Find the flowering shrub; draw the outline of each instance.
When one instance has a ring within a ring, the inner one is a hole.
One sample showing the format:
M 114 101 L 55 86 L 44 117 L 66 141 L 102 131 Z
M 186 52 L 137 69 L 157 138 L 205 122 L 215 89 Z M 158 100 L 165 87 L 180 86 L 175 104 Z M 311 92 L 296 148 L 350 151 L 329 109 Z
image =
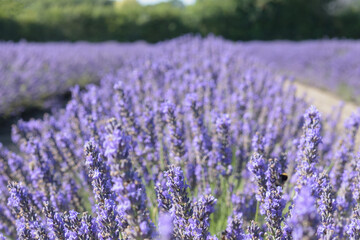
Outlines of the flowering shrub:
M 233 43 L 210 37 L 206 39 L 185 37 L 156 45 L 153 51 L 125 62 L 117 72 L 102 78 L 99 86 L 89 85 L 81 92 L 78 87 L 72 88 L 72 98 L 65 109 L 37 120 L 20 121 L 12 128 L 12 138 L 19 148 L 19 153 L 12 152 L 1 146 L 0 151 L 0 229 L 4 237 L 23 239 L 323 239 L 359 239 L 359 206 L 360 154 L 356 154 L 355 138 L 360 124 L 360 111 L 353 114 L 345 124 L 344 131 L 333 134 L 336 118 L 321 116 L 317 109 L 295 96 L 296 88 L 282 78 L 246 59 Z M 280 181 L 280 176 L 286 172 L 289 178 L 286 182 Z

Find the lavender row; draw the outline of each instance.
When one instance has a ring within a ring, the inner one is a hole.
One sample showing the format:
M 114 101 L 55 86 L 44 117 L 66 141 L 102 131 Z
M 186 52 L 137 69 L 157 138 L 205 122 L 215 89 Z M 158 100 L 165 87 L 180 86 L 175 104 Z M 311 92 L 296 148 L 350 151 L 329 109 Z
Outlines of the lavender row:
M 98 85 L 88 85 L 83 92 L 78 87 L 72 88 L 72 98 L 65 109 L 37 120 L 20 121 L 12 128 L 12 138 L 19 148 L 19 154 L 0 147 L 0 230 L 5 238 L 15 239 L 250 239 L 358 239 L 360 170 L 358 148 L 355 143 L 360 121 L 360 110 L 347 119 L 342 132 L 335 132 L 341 108 L 332 116 L 321 116 L 317 109 L 296 96 L 296 89 L 290 81 L 273 73 L 247 58 L 237 44 L 214 38 L 184 37 L 152 46 L 151 50 L 135 58 L 128 57 L 118 71 L 103 78 Z M 285 172 L 289 180 L 284 181 Z
M 0 92 L 0 114 L 10 114 L 23 111 L 27 107 L 40 106 L 44 105 L 44 101 L 54 96 L 63 94 L 72 86 L 98 82 L 102 76 L 113 71 L 121 66 L 123 60 L 130 48 L 142 49 L 144 44 L 133 45 L 112 43 L 92 44 L 83 42 L 75 43 L 50 43 L 42 44 L 22 42 L 18 43 L 2 42 L 0 45 L 0 81 L 1 85 Z M 131 50 L 133 56 L 135 50 Z
M 251 56 L 255 57 L 259 61 L 265 63 L 278 70 L 294 75 L 298 80 L 310 85 L 322 88 L 340 94 L 342 97 L 360 102 L 360 61 L 358 57 L 360 53 L 360 42 L 356 40 L 314 40 L 312 41 L 293 42 L 287 41 L 263 42 L 256 42 L 242 43 L 244 52 Z
M 144 44 L 126 44 L 108 43 L 100 44 L 78 43 L 54 43 L 40 44 L 24 42 L 20 43 L 0 43 L 0 80 L 2 84 L 0 114 L 19 112 L 33 105 L 42 106 L 45 100 L 52 96 L 61 94 L 68 91 L 69 87 L 76 84 L 83 85 L 93 82 L 97 82 L 103 75 L 120 67 L 125 57 L 133 57 L 135 52 L 143 53 L 152 49 Z M 342 40 L 324 40 L 320 41 L 288 42 L 283 41 L 275 42 L 254 42 L 237 44 L 244 54 L 251 58 L 256 58 L 256 62 L 266 63 L 278 70 L 294 74 L 298 80 L 339 93 L 344 97 L 356 100 L 359 93 L 360 65 L 357 56 L 360 50 L 358 41 Z M 51 106 L 51 101 L 46 104 Z

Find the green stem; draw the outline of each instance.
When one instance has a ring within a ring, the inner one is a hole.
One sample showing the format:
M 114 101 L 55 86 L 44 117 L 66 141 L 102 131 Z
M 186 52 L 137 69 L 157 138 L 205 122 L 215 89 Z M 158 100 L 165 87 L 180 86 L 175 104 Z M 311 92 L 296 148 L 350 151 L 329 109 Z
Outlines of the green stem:
M 259 214 L 259 210 L 260 202 L 257 202 L 256 210 L 255 217 L 255 222 L 258 223 L 259 223 L 258 220 Z

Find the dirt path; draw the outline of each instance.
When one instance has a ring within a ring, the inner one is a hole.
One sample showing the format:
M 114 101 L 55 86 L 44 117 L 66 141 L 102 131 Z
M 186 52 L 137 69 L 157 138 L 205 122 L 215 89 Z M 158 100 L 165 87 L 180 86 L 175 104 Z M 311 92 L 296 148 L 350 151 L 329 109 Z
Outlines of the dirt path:
M 356 111 L 360 106 L 350 102 L 346 102 L 334 94 L 327 91 L 298 82 L 294 82 L 297 88 L 297 92 L 298 96 L 306 95 L 306 100 L 318 108 L 320 112 L 324 114 L 328 114 L 332 111 L 334 106 L 339 106 L 340 102 L 344 102 L 344 106 L 341 118 L 341 123 L 350 116 L 352 112 Z
M 293 82 L 297 88 L 297 95 L 300 97 L 306 95 L 306 100 L 311 104 L 317 107 L 320 112 L 324 115 L 329 114 L 333 111 L 333 106 L 338 106 L 343 101 L 344 105 L 340 120 L 340 124 L 338 124 L 337 130 L 342 130 L 344 121 L 350 116 L 352 112 L 356 111 L 360 106 L 350 102 L 346 102 L 334 94 L 330 92 L 314 87 L 298 82 Z M 360 151 L 360 131 L 358 131 L 356 139 L 355 147 L 355 151 Z

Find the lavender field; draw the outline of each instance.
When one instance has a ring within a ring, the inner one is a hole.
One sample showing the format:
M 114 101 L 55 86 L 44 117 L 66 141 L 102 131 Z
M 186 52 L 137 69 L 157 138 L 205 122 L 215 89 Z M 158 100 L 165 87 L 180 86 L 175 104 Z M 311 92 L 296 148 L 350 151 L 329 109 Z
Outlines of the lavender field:
M 119 44 L 110 42 L 98 44 L 92 44 L 84 42 L 74 43 L 32 43 L 22 42 L 18 43 L 2 42 L 0 45 L 0 116 L 16 114 L 25 110 L 29 107 L 50 108 L 54 103 L 53 98 L 67 92 L 71 86 L 77 85 L 84 86 L 90 83 L 97 83 L 104 75 L 115 71 L 120 68 L 124 59 L 129 53 L 133 56 L 143 48 L 141 43 L 133 44 Z
M 360 103 L 360 58 L 358 57 L 360 53 L 360 42 L 356 40 L 318 40 L 312 41 L 311 40 L 299 42 L 284 41 L 264 42 L 252 42 L 243 44 L 243 50 L 247 55 L 256 57 L 258 61 L 266 63 L 270 67 L 279 71 L 296 76 L 298 80 L 307 84 L 331 91 L 339 95 L 347 100 L 351 100 Z
M 45 45 L 44 52 L 35 56 L 30 44 L 1 44 L 1 81 L 4 93 L 0 95 L 2 112 L 16 111 L 17 98 L 27 101 L 41 100 L 43 92 L 53 96 L 63 93 L 71 86 L 71 98 L 64 108 L 45 114 L 41 119 L 21 120 L 12 126 L 12 141 L 18 147 L 15 152 L 0 144 L 0 239 L 200 239 L 239 240 L 272 239 L 296 240 L 307 239 L 360 239 L 360 150 L 357 137 L 360 124 L 360 108 L 349 116 L 344 124 L 340 126 L 341 108 L 336 108 L 332 114 L 321 113 L 314 104 L 299 96 L 292 77 L 284 77 L 280 72 L 291 71 L 296 78 L 319 80 L 319 86 L 333 87 L 345 83 L 356 91 L 356 59 L 351 62 L 350 54 L 343 63 L 349 68 L 349 72 L 328 67 L 341 59 L 334 56 L 332 63 L 311 51 L 307 60 L 292 61 L 292 53 L 282 58 L 275 54 L 276 48 L 265 49 L 266 43 L 235 43 L 211 36 L 206 38 L 186 36 L 152 45 L 140 44 L 80 45 L 82 54 L 75 54 L 73 45 Z M 306 72 L 310 78 L 296 75 L 297 71 L 306 73 L 298 65 L 315 58 L 326 60 L 316 73 Z M 330 69 L 343 78 L 325 78 L 321 77 Z M 83 83 L 83 76 L 92 76 Z M 25 86 L 21 91 L 17 86 Z

